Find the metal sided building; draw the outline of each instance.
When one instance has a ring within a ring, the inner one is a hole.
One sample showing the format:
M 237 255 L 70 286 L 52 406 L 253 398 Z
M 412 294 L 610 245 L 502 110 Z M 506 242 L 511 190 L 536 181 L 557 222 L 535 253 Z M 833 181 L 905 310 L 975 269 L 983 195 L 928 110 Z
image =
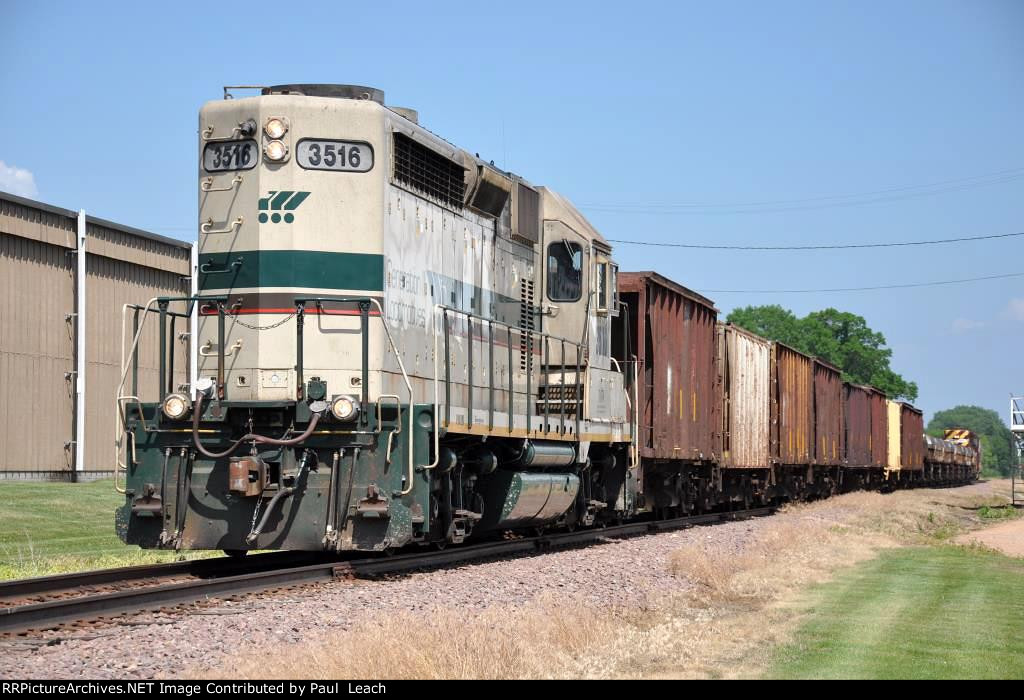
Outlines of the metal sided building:
M 122 361 L 122 312 L 125 304 L 136 304 L 157 296 L 188 295 L 191 244 L 2 192 L 0 194 L 0 421 L 0 479 L 85 480 L 113 474 L 116 419 L 114 408 Z M 149 324 L 149 331 L 141 340 L 139 384 L 158 381 L 154 364 L 157 324 Z M 174 347 L 175 374 L 184 378 L 187 365 L 187 322 L 182 318 L 167 345 Z M 127 330 L 131 332 L 131 308 Z

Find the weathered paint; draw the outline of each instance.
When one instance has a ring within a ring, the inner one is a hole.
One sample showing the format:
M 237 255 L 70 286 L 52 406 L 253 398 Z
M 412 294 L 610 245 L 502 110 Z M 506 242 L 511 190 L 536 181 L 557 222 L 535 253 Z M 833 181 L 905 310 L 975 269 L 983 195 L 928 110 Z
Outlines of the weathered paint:
M 774 440 L 773 453 L 779 463 L 789 465 L 808 464 L 812 462 L 814 429 L 813 410 L 813 358 L 781 343 L 773 343 L 773 378 L 775 382 L 773 416 Z
M 638 392 L 640 453 L 642 457 L 661 459 L 704 460 L 718 459 L 720 453 L 719 390 L 717 379 L 715 331 L 717 312 L 711 301 L 654 272 L 622 272 L 619 277 L 620 291 L 633 302 L 629 308 L 630 335 L 636 339 L 640 373 Z
M 923 414 L 920 410 L 906 403 L 900 403 L 900 429 L 901 457 L 900 462 L 902 470 L 920 471 L 924 466 L 924 442 L 922 437 L 924 433 Z
M 888 424 L 887 433 L 887 460 L 886 465 L 889 470 L 898 471 L 901 469 L 901 449 L 902 445 L 901 434 L 901 406 L 899 402 L 889 400 L 886 404 Z
M 770 466 L 771 342 L 730 324 L 718 324 L 719 367 L 721 372 L 723 430 L 722 435 L 722 466 L 737 468 L 764 468 Z
M 844 399 L 843 413 L 844 427 L 845 462 L 850 467 L 880 467 L 883 465 L 874 461 L 872 446 L 872 402 L 873 390 L 868 387 L 846 383 L 843 385 Z
M 872 387 L 868 387 L 869 399 L 871 410 L 870 418 L 871 422 L 870 443 L 872 466 L 880 468 L 886 466 L 888 461 L 888 414 L 885 394 Z
M 813 367 L 814 377 L 814 459 L 818 465 L 839 465 L 843 463 L 844 448 L 843 411 L 843 386 L 841 372 L 837 367 L 815 358 Z

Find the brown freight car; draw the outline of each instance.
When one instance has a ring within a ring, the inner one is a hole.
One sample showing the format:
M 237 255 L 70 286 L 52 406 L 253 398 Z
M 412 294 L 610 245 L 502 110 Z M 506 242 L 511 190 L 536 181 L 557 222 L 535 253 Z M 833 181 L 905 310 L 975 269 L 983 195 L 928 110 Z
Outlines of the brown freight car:
M 785 465 L 807 465 L 812 463 L 814 431 L 813 402 L 814 398 L 813 381 L 813 358 L 781 343 L 772 342 L 772 371 L 775 384 L 773 391 L 773 454 L 779 463 Z
M 924 433 L 923 412 L 910 404 L 899 402 L 900 422 L 900 470 L 921 471 L 924 467 Z
M 844 389 L 845 463 L 852 468 L 880 468 L 884 465 L 875 459 L 873 448 L 872 410 L 874 397 L 878 394 L 873 388 L 849 383 L 844 383 Z
M 845 454 L 843 420 L 843 399 L 844 395 L 841 369 L 816 357 L 813 364 L 814 402 L 814 437 L 815 463 L 819 465 L 835 466 L 841 465 Z
M 636 392 L 639 411 L 638 439 L 640 457 L 694 461 L 715 460 L 720 453 L 719 387 L 717 381 L 715 330 L 717 311 L 712 301 L 654 272 L 624 272 L 619 274 L 619 291 L 627 312 L 618 332 L 625 332 L 638 359 L 639 384 Z

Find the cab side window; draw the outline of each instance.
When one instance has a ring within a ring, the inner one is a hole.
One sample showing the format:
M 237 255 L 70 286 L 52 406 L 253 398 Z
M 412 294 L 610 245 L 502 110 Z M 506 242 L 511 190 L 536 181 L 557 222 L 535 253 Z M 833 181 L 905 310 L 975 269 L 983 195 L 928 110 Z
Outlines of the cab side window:
M 583 265 L 583 254 L 582 247 L 577 243 L 564 240 L 551 243 L 548 247 L 547 278 L 547 296 L 551 301 L 564 302 L 572 302 L 577 301 L 582 297 Z

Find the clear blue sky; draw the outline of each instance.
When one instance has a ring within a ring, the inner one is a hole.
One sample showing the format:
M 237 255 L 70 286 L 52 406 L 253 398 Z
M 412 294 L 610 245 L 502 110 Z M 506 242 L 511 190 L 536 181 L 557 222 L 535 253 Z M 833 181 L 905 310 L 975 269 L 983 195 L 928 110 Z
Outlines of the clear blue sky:
M 384 89 L 390 104 L 417 108 L 423 124 L 457 144 L 572 197 L 609 238 L 750 244 L 909 240 L 1024 231 L 1024 177 L 978 186 L 963 179 L 1024 166 L 1024 3 L 1019 0 L 836 2 L 578 3 L 363 3 L 239 2 L 167 3 L 50 2 L 6 0 L 0 29 L 0 91 L 4 126 L 0 138 L 0 189 L 18 188 L 40 199 L 180 238 L 193 238 L 197 199 L 196 150 L 197 109 L 229 83 L 354 82 Z M 898 291 L 807 295 L 711 294 L 723 311 L 750 303 L 781 303 L 801 315 L 828 305 L 862 314 L 894 349 L 894 368 L 920 385 L 919 405 L 928 413 L 960 403 L 977 403 L 1006 414 L 1009 392 L 1024 392 L 1024 277 L 965 285 Z M 956 246 L 836 253 L 726 253 L 617 247 L 623 269 L 656 269 L 696 290 L 844 287 L 958 278 L 1020 271 L 1024 238 Z M 944 192 L 865 203 L 866 197 L 741 211 L 736 203 L 809 199 L 954 181 Z M 656 203 L 726 205 L 666 213 L 601 209 L 597 205 Z

